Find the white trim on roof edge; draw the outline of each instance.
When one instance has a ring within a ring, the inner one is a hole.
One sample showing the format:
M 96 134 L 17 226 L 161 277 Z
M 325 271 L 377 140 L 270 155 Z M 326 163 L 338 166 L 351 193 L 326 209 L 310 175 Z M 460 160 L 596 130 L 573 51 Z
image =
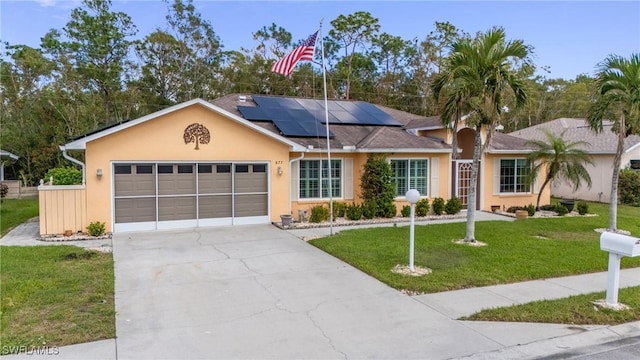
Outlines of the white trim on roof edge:
M 634 145 L 629 147 L 630 148 L 623 153 L 628 153 L 632 151 L 636 148 L 640 146 L 640 142 L 639 142 Z
M 438 149 L 416 148 L 359 148 L 354 150 L 336 149 L 332 149 L 330 153 L 401 153 L 450 153 L 453 151 L 450 149 Z M 326 149 L 320 148 L 315 148 L 307 151 L 307 153 L 327 153 Z
M 302 152 L 306 151 L 306 148 L 286 138 L 261 127 L 253 124 L 247 120 L 231 113 L 202 99 L 197 98 L 167 108 L 127 122 L 70 142 L 61 147 L 67 150 L 86 150 L 86 144 L 91 141 L 98 139 L 156 118 L 188 107 L 197 104 L 237 122 L 249 128 L 280 142 L 290 146 L 290 151 Z
M 533 150 L 493 150 L 489 149 L 485 152 L 491 154 L 525 154 L 533 152 Z
M 6 156 L 10 158 L 11 159 L 16 160 L 20 159 L 18 158 L 20 157 L 10 152 L 4 150 L 0 150 L 0 155 L 2 156 Z

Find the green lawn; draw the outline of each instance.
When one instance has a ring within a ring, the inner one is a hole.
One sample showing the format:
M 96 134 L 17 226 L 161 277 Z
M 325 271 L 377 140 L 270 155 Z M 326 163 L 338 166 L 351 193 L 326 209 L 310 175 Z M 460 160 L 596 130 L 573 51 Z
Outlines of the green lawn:
M 28 198 L 24 199 L 3 199 L 0 205 L 0 236 L 4 235 L 14 227 L 33 217 L 38 216 L 39 211 L 37 198 Z
M 452 243 L 464 237 L 465 223 L 436 224 L 415 226 L 415 265 L 431 268 L 434 273 L 421 277 L 404 276 L 390 271 L 397 264 L 408 264 L 409 227 L 374 228 L 344 231 L 333 236 L 309 241 L 315 246 L 349 263 L 394 288 L 418 292 L 428 293 L 570 275 L 602 271 L 607 271 L 608 255 L 599 248 L 599 234 L 592 229 L 607 227 L 608 204 L 591 203 L 589 211 L 600 215 L 595 217 L 570 217 L 529 219 L 512 222 L 498 221 L 476 223 L 476 238 L 488 245 L 483 247 L 474 247 Z M 640 207 L 618 206 L 618 228 L 631 231 L 634 236 L 640 236 Z M 640 266 L 640 258 L 622 258 L 622 268 Z
M 620 289 L 618 301 L 631 307 L 627 310 L 619 311 L 594 307 L 592 301 L 605 299 L 605 292 L 600 292 L 569 297 L 565 299 L 537 301 L 521 305 L 485 310 L 467 317 L 461 318 L 461 320 L 494 321 L 529 322 L 555 323 L 588 325 L 589 324 L 602 324 L 613 325 L 640 320 L 640 286 Z
M 0 353 L 4 354 L 12 349 L 22 346 L 29 348 L 39 346 L 60 346 L 115 337 L 114 277 L 112 254 L 82 250 L 76 246 L 38 246 L 32 247 L 0 246 L 0 316 Z

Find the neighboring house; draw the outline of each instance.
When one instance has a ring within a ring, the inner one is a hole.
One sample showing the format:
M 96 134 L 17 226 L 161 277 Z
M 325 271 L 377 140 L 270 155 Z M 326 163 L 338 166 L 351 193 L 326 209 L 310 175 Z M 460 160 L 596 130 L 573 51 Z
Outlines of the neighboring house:
M 590 152 L 594 165 L 585 165 L 592 180 L 591 190 L 585 185 L 574 192 L 571 185 L 563 181 L 552 181 L 551 192 L 553 196 L 603 202 L 608 203 L 610 199 L 612 172 L 612 168 L 617 148 L 617 136 L 612 130 L 612 122 L 605 122 L 602 133 L 597 133 L 590 129 L 585 119 L 567 118 L 560 118 L 510 133 L 510 135 L 526 139 L 545 140 L 544 128 L 559 136 L 564 130 L 564 139 L 570 142 L 579 141 L 585 141 L 591 145 L 583 149 Z M 640 136 L 632 135 L 625 140 L 624 152 L 621 161 L 621 169 L 630 168 L 640 169 Z
M 20 158 L 16 155 L 7 151 L 1 150 L 0 151 L 0 181 L 4 181 L 5 180 L 5 176 L 4 169 L 6 163 L 14 162 L 15 161 L 19 159 Z
M 331 166 L 327 162 L 327 132 L 323 100 L 234 94 L 209 102 L 199 99 L 188 101 L 140 118 L 120 123 L 78 138 L 60 147 L 67 159 L 84 151 L 86 186 L 40 186 L 41 234 L 57 234 L 66 230 L 81 231 L 92 221 L 104 221 L 110 232 L 278 222 L 282 214 L 292 214 L 297 219 L 299 212 L 308 210 L 315 205 L 329 203 L 328 180 L 330 166 L 334 201 L 360 202 L 360 180 L 368 154 L 385 154 L 393 170 L 398 211 L 406 203 L 404 195 L 409 188 L 415 188 L 426 198 L 459 196 L 466 205 L 470 173 L 474 130 L 460 127 L 459 134 L 460 160 L 452 161 L 451 136 L 436 117 L 424 117 L 364 102 L 330 100 L 328 104 Z M 527 147 L 524 140 L 496 132 L 491 148 L 482 160 L 477 208 L 487 210 L 493 205 L 504 207 L 534 203 L 537 195 L 537 186 L 525 186 Z

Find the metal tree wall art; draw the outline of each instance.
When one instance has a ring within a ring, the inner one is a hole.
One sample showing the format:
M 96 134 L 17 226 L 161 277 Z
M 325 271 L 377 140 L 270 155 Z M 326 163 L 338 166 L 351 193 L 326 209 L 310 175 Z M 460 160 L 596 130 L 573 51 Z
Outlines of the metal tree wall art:
M 210 141 L 210 133 L 208 129 L 203 125 L 199 123 L 193 123 L 185 128 L 184 133 L 184 140 L 186 145 L 191 142 L 195 142 L 195 150 L 199 150 L 199 144 L 208 144 Z

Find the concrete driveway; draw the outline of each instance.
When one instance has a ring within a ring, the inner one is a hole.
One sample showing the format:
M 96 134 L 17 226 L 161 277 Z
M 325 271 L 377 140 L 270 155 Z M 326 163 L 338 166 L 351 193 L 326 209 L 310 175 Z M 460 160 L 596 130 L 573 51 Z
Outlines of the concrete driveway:
M 274 359 L 313 358 L 427 358 L 432 359 L 456 357 L 499 349 L 502 345 L 451 319 L 424 304 L 385 285 L 354 268 L 300 240 L 290 233 L 268 225 L 199 229 L 174 232 L 157 232 L 118 234 L 113 237 L 116 284 L 116 309 L 117 359 L 270 358 Z

